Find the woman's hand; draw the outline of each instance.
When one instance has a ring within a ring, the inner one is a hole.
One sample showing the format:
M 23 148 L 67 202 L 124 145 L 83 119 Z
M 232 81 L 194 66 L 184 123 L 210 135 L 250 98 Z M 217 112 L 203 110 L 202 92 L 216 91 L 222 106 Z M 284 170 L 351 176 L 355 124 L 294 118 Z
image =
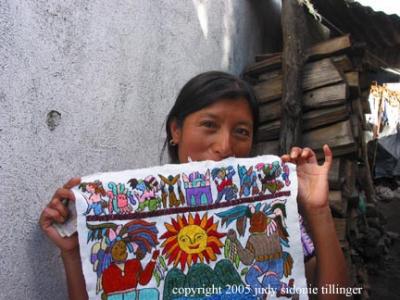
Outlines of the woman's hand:
M 323 148 L 325 159 L 323 164 L 319 166 L 315 153 L 309 148 L 304 148 L 294 147 L 291 149 L 290 154 L 286 154 L 281 157 L 282 161 L 297 164 L 297 169 L 299 192 L 298 198 L 300 210 L 306 214 L 310 214 L 317 213 L 329 207 L 328 198 L 329 193 L 328 174 L 332 163 L 333 157 L 332 153 L 328 145 L 324 145 Z
M 88 300 L 83 272 L 82 272 L 79 248 L 78 237 L 76 233 L 70 237 L 61 237 L 57 231 L 52 225 L 55 223 L 63 223 L 67 220 L 69 212 L 68 208 L 62 203 L 63 198 L 72 201 L 76 201 L 73 193 L 70 189 L 79 184 L 80 184 L 81 178 L 72 178 L 61 188 L 57 189 L 51 200 L 47 206 L 42 212 L 39 221 L 40 227 L 49 238 L 60 248 L 65 270 L 67 280 L 69 299 L 84 300 Z
M 62 199 L 67 199 L 71 201 L 76 201 L 73 193 L 70 189 L 75 186 L 79 184 L 81 180 L 80 178 L 72 178 L 61 188 L 57 189 L 51 200 L 47 206 L 43 210 L 40 217 L 39 222 L 41 228 L 44 232 L 53 242 L 58 247 L 59 247 L 62 253 L 74 252 L 78 251 L 78 238 L 76 233 L 70 237 L 61 237 L 57 231 L 52 225 L 54 223 L 63 223 L 67 220 L 69 213 L 68 207 L 67 207 L 62 203 Z

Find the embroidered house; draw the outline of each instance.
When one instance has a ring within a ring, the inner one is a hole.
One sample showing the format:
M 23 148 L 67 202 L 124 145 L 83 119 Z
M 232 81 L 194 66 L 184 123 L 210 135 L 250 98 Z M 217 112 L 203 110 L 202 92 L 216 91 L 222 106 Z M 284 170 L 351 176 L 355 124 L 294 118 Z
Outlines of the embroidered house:
M 188 206 L 195 206 L 211 204 L 213 202 L 211 190 L 210 173 L 209 168 L 204 175 L 196 171 L 192 173 L 187 176 L 184 172 L 182 175 L 184 186 L 186 193 L 186 200 Z

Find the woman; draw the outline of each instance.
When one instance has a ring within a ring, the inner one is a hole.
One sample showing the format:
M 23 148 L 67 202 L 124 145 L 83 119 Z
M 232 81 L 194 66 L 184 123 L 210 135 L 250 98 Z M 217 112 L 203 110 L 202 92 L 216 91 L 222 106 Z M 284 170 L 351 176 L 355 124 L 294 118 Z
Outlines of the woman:
M 193 78 L 184 86 L 167 118 L 166 127 L 167 138 L 163 150 L 167 147 L 172 163 L 184 163 L 191 161 L 213 160 L 218 161 L 231 156 L 240 157 L 248 157 L 251 151 L 258 123 L 258 105 L 251 89 L 245 82 L 229 74 L 221 72 L 206 72 Z M 315 153 L 309 148 L 293 147 L 289 154 L 281 156 L 283 161 L 295 163 L 297 167 L 299 188 L 298 204 L 302 214 L 308 225 L 315 247 L 315 256 L 308 260 L 306 264 L 307 283 L 320 289 L 327 284 L 347 285 L 347 272 L 344 258 L 337 239 L 334 225 L 328 203 L 328 174 L 332 161 L 332 153 L 326 144 L 324 147 L 325 161 L 323 165 L 318 165 Z M 40 218 L 40 224 L 44 232 L 60 249 L 66 272 L 70 299 L 87 299 L 84 280 L 81 267 L 77 236 L 73 236 L 69 238 L 61 238 L 55 229 L 51 226 L 53 222 L 63 223 L 68 216 L 68 211 L 62 203 L 63 197 L 74 201 L 74 196 L 70 189 L 80 183 L 80 178 L 73 178 L 61 188 L 57 190 L 49 204 L 43 211 Z M 339 299 L 341 295 L 318 295 L 322 299 Z

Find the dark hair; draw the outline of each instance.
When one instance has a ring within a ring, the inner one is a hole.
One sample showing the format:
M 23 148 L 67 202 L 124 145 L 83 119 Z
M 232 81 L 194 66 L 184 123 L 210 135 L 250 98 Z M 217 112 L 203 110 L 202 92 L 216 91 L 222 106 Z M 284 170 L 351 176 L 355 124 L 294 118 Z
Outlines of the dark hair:
M 166 139 L 162 149 L 161 156 L 164 152 L 166 147 L 168 147 L 168 152 L 171 162 L 176 163 L 179 161 L 178 156 L 178 147 L 170 144 L 169 142 L 172 138 L 170 127 L 171 121 L 176 120 L 178 126 L 182 126 L 184 121 L 187 116 L 212 104 L 222 99 L 232 99 L 245 98 L 248 102 L 252 112 L 253 118 L 253 128 L 254 136 L 258 127 L 259 117 L 259 111 L 258 104 L 253 91 L 250 85 L 241 79 L 233 75 L 224 72 L 216 71 L 211 71 L 202 73 L 189 80 L 181 90 L 175 102 L 166 119 Z

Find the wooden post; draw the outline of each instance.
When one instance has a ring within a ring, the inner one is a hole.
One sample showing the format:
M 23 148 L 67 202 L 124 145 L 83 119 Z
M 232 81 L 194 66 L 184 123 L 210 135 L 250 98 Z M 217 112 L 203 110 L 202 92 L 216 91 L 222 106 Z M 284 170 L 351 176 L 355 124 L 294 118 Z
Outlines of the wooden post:
M 281 126 L 279 142 L 279 150 L 280 154 L 288 153 L 290 148 L 301 143 L 301 138 L 302 128 L 301 124 L 302 116 L 302 82 L 303 68 L 306 58 L 304 47 L 304 35 L 306 32 L 306 23 L 304 12 L 302 8 L 296 0 L 282 0 L 282 12 L 281 21 L 283 37 L 283 55 L 282 60 L 283 82 L 282 113 Z

